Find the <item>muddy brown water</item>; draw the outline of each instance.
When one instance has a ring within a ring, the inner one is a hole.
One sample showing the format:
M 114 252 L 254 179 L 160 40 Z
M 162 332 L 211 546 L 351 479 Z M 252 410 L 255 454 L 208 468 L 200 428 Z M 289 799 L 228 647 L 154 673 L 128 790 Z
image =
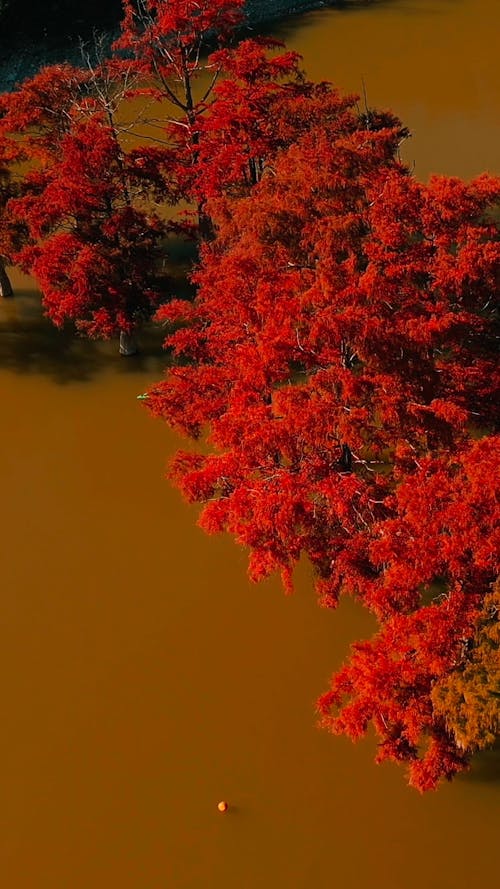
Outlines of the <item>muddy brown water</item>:
M 41 319 L 30 279 L 15 276 L 19 297 L 0 306 L 2 608 L 0 614 L 0 875 L 6 889 L 350 889 L 480 889 L 494 881 L 497 865 L 500 790 L 498 752 L 481 757 L 470 774 L 423 798 L 405 786 L 399 768 L 373 765 L 374 739 L 354 745 L 316 730 L 313 703 L 345 655 L 349 642 L 370 633 L 371 621 L 355 604 L 345 601 L 337 613 L 321 611 L 315 604 L 307 568 L 300 568 L 296 596 L 284 598 L 276 581 L 251 588 L 245 577 L 245 555 L 227 538 L 207 538 L 195 525 L 196 515 L 162 479 L 165 461 L 179 442 L 165 426 L 150 419 L 135 397 L 162 373 L 158 334 L 151 334 L 139 359 L 117 359 L 115 344 L 94 345 L 57 333 Z M 423 179 L 432 171 L 469 176 L 487 168 L 500 173 L 496 156 L 498 91 L 494 27 L 498 22 L 497 3 L 486 0 L 388 0 L 354 12 L 327 10 L 294 20 L 281 29 L 290 44 L 302 51 L 311 76 L 336 79 L 345 89 L 356 90 L 363 76 L 371 103 L 393 107 L 416 133 L 409 150 Z M 221 798 L 231 802 L 228 815 L 219 815 L 216 807 Z

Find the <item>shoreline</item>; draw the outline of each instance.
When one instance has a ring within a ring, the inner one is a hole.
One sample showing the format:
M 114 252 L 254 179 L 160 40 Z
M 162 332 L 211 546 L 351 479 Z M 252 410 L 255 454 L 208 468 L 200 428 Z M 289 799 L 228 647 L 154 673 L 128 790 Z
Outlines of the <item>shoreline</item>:
M 63 45 L 60 40 L 51 40 L 47 38 L 43 41 L 11 39 L 4 42 L 0 41 L 0 92 L 8 92 L 28 77 L 32 76 L 44 66 L 66 61 L 75 64 L 81 63 L 80 48 L 80 36 L 69 36 Z M 338 0 L 247 0 L 246 9 L 248 18 L 246 23 L 250 28 L 264 25 L 315 10 L 338 6 L 351 5 L 350 0 L 346 3 Z M 110 43 L 114 40 L 117 32 L 106 31 Z M 356 0 L 351 4 L 356 6 Z

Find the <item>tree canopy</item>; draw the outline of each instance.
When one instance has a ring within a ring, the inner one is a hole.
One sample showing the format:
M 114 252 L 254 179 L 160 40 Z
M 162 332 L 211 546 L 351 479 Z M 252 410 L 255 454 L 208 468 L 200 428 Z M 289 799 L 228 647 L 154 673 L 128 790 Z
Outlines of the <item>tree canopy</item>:
M 305 552 L 315 569 L 317 592 L 323 604 L 334 607 L 341 595 L 355 595 L 376 615 L 381 629 L 373 641 L 358 644 L 319 705 L 325 727 L 359 737 L 372 722 L 380 739 L 379 757 L 407 761 L 412 784 L 424 791 L 464 767 L 470 753 L 442 713 L 444 694 L 433 691 L 458 671 L 468 675 L 471 642 L 498 570 L 498 496 L 493 479 L 499 456 L 495 427 L 498 385 L 495 300 L 500 253 L 497 228 L 491 214 L 500 197 L 500 181 L 484 175 L 469 184 L 442 176 L 420 185 L 398 159 L 398 145 L 407 132 L 391 114 L 360 114 L 353 100 L 326 89 L 321 112 L 314 95 L 298 99 L 298 108 L 315 104 L 306 129 L 267 155 L 262 177 L 249 194 L 215 194 L 208 206 L 216 227 L 216 240 L 204 246 L 200 266 L 193 277 L 199 291 L 193 304 L 175 300 L 158 311 L 158 317 L 173 326 L 166 342 L 176 361 L 164 380 L 149 391 L 150 411 L 191 437 L 206 436 L 210 453 L 179 452 L 170 473 L 188 499 L 204 504 L 199 523 L 210 532 L 229 531 L 250 550 L 250 576 L 256 581 L 278 570 L 290 591 L 294 566 Z
M 292 591 L 294 568 L 304 553 L 313 567 L 319 603 L 334 608 L 342 595 L 356 596 L 376 617 L 379 629 L 372 640 L 358 642 L 318 703 L 321 724 L 330 731 L 360 738 L 372 724 L 379 739 L 378 758 L 405 762 L 411 785 L 426 791 L 467 766 L 472 753 L 494 743 L 499 727 L 498 618 L 499 489 L 498 388 L 499 179 L 485 174 L 468 183 L 446 176 L 419 183 L 400 159 L 399 148 L 409 131 L 391 112 L 363 108 L 329 84 L 308 81 L 297 54 L 271 39 L 238 39 L 243 0 L 124 0 L 124 20 L 111 59 L 98 50 L 83 66 L 57 65 L 42 70 L 12 94 L 0 96 L 0 285 L 7 296 L 6 263 L 15 262 L 38 278 L 46 313 L 59 327 L 70 320 L 87 337 L 127 337 L 126 354 L 140 324 L 154 317 L 167 328 L 168 369 L 165 379 L 151 388 L 146 401 L 150 410 L 191 439 L 204 437 L 207 448 L 177 453 L 170 475 L 188 500 L 202 504 L 200 523 L 210 533 L 226 531 L 249 550 L 249 574 L 255 582 L 279 571 L 286 591 Z M 168 237 L 173 231 L 196 240 L 199 254 L 191 276 L 195 299 L 174 299 Z M 123 115 L 130 98 L 143 102 L 135 121 Z M 155 134 L 141 137 L 134 128 L 139 119 Z

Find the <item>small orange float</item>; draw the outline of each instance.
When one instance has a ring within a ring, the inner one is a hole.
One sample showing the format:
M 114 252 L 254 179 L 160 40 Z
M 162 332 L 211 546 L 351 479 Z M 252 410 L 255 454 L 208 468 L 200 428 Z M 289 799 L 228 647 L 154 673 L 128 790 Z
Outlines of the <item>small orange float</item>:
M 227 802 L 225 801 L 220 801 L 217 807 L 219 812 L 224 813 L 228 810 L 229 806 Z

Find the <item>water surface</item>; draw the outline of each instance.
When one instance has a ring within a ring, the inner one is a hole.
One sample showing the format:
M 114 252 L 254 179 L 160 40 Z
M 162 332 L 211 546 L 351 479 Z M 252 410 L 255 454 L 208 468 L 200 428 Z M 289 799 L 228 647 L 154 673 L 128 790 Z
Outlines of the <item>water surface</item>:
M 393 110 L 411 130 L 412 137 L 403 150 L 404 158 L 413 165 L 418 178 L 425 180 L 432 172 L 469 178 L 487 170 L 498 174 L 500 134 L 500 79 L 498 65 L 498 36 L 500 25 L 500 8 L 497 0 L 374 0 L 367 4 L 361 1 L 358 6 L 324 10 L 297 17 L 274 29 L 290 45 L 303 54 L 306 71 L 312 79 L 330 79 L 344 90 L 366 96 L 369 105 Z

